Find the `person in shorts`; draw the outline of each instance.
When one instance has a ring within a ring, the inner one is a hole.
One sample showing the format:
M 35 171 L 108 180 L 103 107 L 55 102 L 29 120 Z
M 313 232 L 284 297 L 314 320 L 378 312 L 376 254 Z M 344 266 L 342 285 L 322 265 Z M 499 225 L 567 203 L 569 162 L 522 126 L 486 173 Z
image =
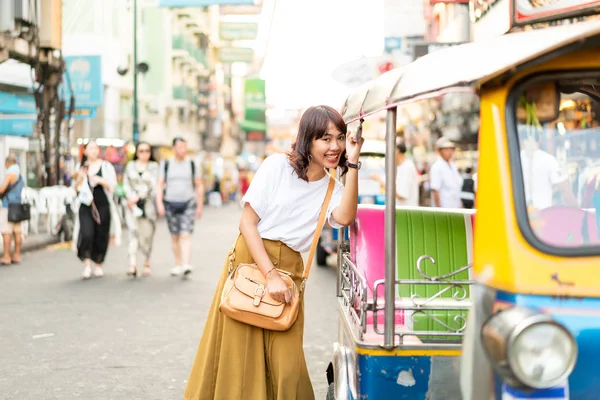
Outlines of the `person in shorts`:
M 192 272 L 191 259 L 191 236 L 193 232 L 195 219 L 199 219 L 202 215 L 203 209 L 204 190 L 201 173 L 192 159 L 187 156 L 187 142 L 182 138 L 178 137 L 173 140 L 173 146 L 174 158 L 162 162 L 159 171 L 158 187 L 156 192 L 157 202 L 157 209 L 160 216 L 166 215 L 169 230 L 172 237 L 172 242 L 175 261 L 175 265 L 170 271 L 172 276 L 186 275 Z
M 9 204 L 20 204 L 22 200 L 21 194 L 24 187 L 24 182 L 21 176 L 20 169 L 15 156 L 11 154 L 6 158 L 5 163 L 6 172 L 4 180 L 0 186 L 0 192 L 2 195 L 2 207 L 0 210 L 0 228 L 2 235 L 4 247 L 4 253 L 0 261 L 1 265 L 17 264 L 21 262 L 20 254 L 22 241 L 21 228 L 21 222 L 9 222 L 8 215 Z M 12 258 L 10 252 L 13 238 L 14 238 L 15 248 Z

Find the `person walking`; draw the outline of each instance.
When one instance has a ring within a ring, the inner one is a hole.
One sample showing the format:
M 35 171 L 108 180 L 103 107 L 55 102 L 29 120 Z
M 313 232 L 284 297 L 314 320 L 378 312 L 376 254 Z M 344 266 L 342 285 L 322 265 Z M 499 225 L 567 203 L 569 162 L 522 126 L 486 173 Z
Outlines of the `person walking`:
M 187 156 L 187 143 L 182 137 L 178 137 L 173 140 L 174 158 L 163 162 L 159 169 L 159 177 L 156 192 L 156 202 L 159 216 L 166 216 L 168 226 L 172 239 L 172 244 L 176 266 L 170 269 L 171 275 L 176 276 L 183 274 L 185 276 L 192 272 L 191 259 L 191 237 L 193 233 L 195 219 L 201 218 L 204 204 L 204 191 L 202 174 L 196 167 L 196 163 Z
M 21 260 L 22 230 L 22 222 L 9 222 L 8 213 L 10 204 L 20 204 L 22 201 L 22 192 L 25 185 L 20 173 L 20 169 L 15 155 L 11 154 L 6 158 L 5 163 L 6 172 L 4 180 L 0 188 L 0 193 L 2 193 L 2 207 L 0 210 L 0 229 L 2 233 L 3 243 L 3 256 L 0 260 L 1 265 L 19 264 Z M 13 239 L 15 244 L 12 258 L 10 253 Z
M 100 148 L 94 140 L 89 140 L 86 145 L 79 170 L 74 174 L 75 182 L 75 188 L 78 194 L 79 204 L 78 217 L 75 222 L 73 242 L 76 247 L 78 257 L 84 264 L 84 269 L 82 273 L 82 279 L 89 279 L 92 275 L 91 263 L 95 263 L 93 277 L 103 277 L 104 273 L 102 266 L 107 252 L 111 236 L 115 238 L 115 243 L 120 245 L 121 225 L 113 199 L 113 193 L 117 184 L 116 175 L 113 165 L 100 158 Z
M 136 147 L 134 158 L 125 167 L 123 183 L 127 205 L 125 209 L 125 218 L 129 234 L 129 267 L 127 275 L 137 277 L 137 256 L 139 251 L 144 258 L 143 276 L 151 276 L 150 260 L 157 219 L 157 210 L 155 200 L 155 193 L 159 170 L 159 165 L 154 159 L 151 152 L 151 146 L 145 142 L 139 142 Z
M 407 148 L 403 142 L 399 142 L 396 147 L 396 206 L 419 206 L 419 176 L 415 165 L 413 161 L 406 157 Z M 385 192 L 385 179 L 380 175 L 375 173 L 370 176 L 379 183 Z
M 294 294 L 275 268 L 291 275 L 298 288 L 304 288 L 304 264 L 300 253 L 310 250 L 326 195 L 330 189 L 334 191 L 325 213 L 325 219 L 334 229 L 349 225 L 354 221 L 357 210 L 359 154 L 363 141 L 357 142 L 354 134 L 347 135 L 347 127 L 341 115 L 329 106 L 310 107 L 301 117 L 297 138 L 288 154 L 275 154 L 265 159 L 253 179 L 242 201 L 243 209 L 239 227 L 240 233 L 227 257 L 216 290 L 184 395 L 184 400 L 241 399 L 264 400 L 269 399 L 314 400 L 314 393 L 307 369 L 302 343 L 304 326 L 303 289 L 300 293 L 297 319 L 287 331 L 274 331 L 243 323 L 226 316 L 219 309 L 223 288 L 229 274 L 229 266 L 255 262 L 265 281 L 265 290 L 274 301 L 289 304 Z M 346 176 L 346 186 L 333 179 L 326 171 L 337 168 Z
M 443 136 L 435 143 L 440 156 L 433 164 L 429 172 L 430 186 L 432 197 L 432 207 L 453 208 L 462 208 L 462 204 L 460 195 L 463 183 L 463 179 L 458 171 L 457 167 L 452 161 L 455 146 L 453 142 Z

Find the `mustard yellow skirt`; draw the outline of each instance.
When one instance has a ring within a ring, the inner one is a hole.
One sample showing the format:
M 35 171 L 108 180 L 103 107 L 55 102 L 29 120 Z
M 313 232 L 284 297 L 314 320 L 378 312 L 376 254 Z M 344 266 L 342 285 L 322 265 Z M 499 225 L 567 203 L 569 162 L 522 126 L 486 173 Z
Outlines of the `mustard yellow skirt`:
M 229 272 L 229 258 L 232 253 L 235 258 L 232 266 L 253 261 L 243 238 L 240 234 L 227 258 L 216 290 L 184 395 L 184 400 L 314 400 L 314 394 L 306 365 L 303 347 L 304 305 L 301 298 L 298 317 L 293 326 L 286 332 L 269 331 L 242 323 L 224 316 L 219 310 L 221 294 Z M 265 248 L 275 266 L 292 273 L 297 285 L 300 285 L 303 268 L 303 261 L 300 254 L 279 241 L 263 240 Z

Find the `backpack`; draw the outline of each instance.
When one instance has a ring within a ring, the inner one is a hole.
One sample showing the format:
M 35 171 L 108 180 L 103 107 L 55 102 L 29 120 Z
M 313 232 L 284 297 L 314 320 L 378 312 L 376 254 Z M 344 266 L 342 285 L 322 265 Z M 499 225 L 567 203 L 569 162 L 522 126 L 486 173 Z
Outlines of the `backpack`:
M 190 160 L 191 169 L 192 185 L 195 190 L 195 164 L 193 160 Z M 164 164 L 164 172 L 165 182 L 166 180 L 168 175 L 167 174 L 169 166 L 169 160 L 166 160 Z

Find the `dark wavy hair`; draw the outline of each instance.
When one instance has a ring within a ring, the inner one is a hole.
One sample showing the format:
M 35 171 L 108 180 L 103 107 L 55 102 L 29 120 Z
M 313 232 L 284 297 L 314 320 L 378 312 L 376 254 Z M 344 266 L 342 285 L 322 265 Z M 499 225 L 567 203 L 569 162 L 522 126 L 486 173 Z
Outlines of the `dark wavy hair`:
M 339 112 L 329 106 L 322 105 L 308 108 L 302 116 L 299 125 L 297 136 L 288 155 L 291 164 L 298 177 L 308 182 L 307 172 L 310 162 L 309 158 L 312 145 L 314 140 L 322 138 L 327 131 L 330 121 L 343 135 L 347 134 L 347 126 Z M 346 149 L 341 153 L 339 168 L 341 168 L 341 177 L 347 172 L 348 168 L 345 164 L 346 156 Z
M 135 148 L 135 152 L 133 158 L 133 160 L 137 160 L 138 158 L 138 151 L 140 146 L 143 145 L 147 145 L 150 149 L 150 156 L 149 161 L 151 161 L 156 162 L 156 161 L 152 152 L 152 147 L 149 143 L 142 141 L 140 142 L 138 142 Z

